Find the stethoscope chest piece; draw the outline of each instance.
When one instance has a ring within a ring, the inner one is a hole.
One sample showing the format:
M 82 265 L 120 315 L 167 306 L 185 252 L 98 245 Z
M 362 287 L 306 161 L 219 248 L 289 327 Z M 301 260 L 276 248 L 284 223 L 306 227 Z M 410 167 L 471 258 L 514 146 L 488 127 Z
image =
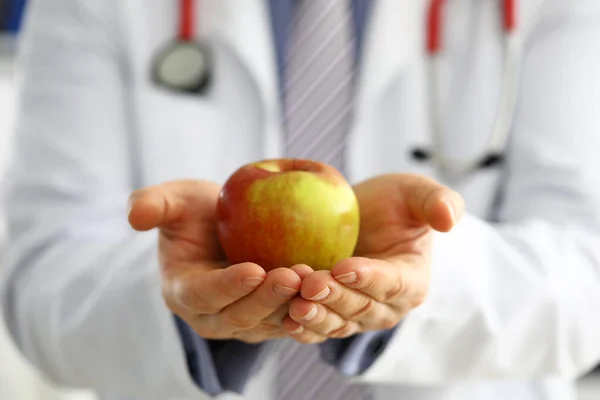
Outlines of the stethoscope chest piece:
M 193 40 L 175 40 L 159 53 L 155 61 L 152 73 L 153 79 L 157 85 L 176 91 L 195 94 L 205 92 L 208 88 L 212 79 L 213 65 L 213 56 L 210 48 L 206 43 Z

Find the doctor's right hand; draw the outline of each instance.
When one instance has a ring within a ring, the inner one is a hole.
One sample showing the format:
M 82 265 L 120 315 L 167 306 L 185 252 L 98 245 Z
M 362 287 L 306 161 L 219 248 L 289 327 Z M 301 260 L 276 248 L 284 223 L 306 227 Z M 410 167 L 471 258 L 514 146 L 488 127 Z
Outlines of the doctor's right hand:
M 162 280 L 162 290 L 167 306 L 194 329 L 202 337 L 208 339 L 237 339 L 251 344 L 287 336 L 282 327 L 282 321 L 287 316 L 289 302 L 299 291 L 302 279 L 312 271 L 311 267 L 299 265 L 292 268 L 282 268 L 266 273 L 264 269 L 256 264 L 246 263 L 228 266 L 216 234 L 216 205 L 220 189 L 218 185 L 208 182 L 187 180 L 171 182 L 135 191 L 130 198 L 129 224 L 139 232 L 159 228 L 159 257 Z

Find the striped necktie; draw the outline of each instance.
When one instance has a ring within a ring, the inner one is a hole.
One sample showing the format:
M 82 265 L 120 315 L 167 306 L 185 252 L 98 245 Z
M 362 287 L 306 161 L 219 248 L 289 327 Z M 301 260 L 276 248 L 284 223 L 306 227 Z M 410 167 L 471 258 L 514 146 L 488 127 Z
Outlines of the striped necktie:
M 297 7 L 292 25 L 288 54 L 284 70 L 285 81 L 283 97 L 285 108 L 284 121 L 286 129 L 286 149 L 288 157 L 307 158 L 328 163 L 343 171 L 346 136 L 351 122 L 353 99 L 356 41 L 352 20 L 351 0 L 296 0 Z
M 344 151 L 347 132 L 351 122 L 356 44 L 353 30 L 351 5 L 349 0 L 298 0 L 291 32 L 291 36 L 284 74 L 285 78 L 284 95 L 287 157 L 312 159 L 328 163 L 344 171 Z M 334 368 L 322 361 L 317 345 L 302 345 L 292 341 L 286 341 L 281 353 L 279 373 L 276 378 L 276 400 L 362 400 L 367 398 L 363 388 L 345 381 Z
M 275 379 L 276 383 L 275 400 L 370 400 L 371 397 L 367 387 L 349 382 L 340 375 L 335 368 L 321 360 L 318 346 L 301 344 L 287 339 L 282 344 L 279 360 L 279 368 Z

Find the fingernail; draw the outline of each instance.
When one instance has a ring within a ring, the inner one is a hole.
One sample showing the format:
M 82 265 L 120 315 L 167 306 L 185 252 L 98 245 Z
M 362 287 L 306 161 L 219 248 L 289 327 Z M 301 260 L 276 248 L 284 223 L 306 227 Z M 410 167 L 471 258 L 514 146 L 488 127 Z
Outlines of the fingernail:
M 275 296 L 276 297 L 282 299 L 287 299 L 293 297 L 297 292 L 297 290 L 292 288 L 286 287 L 280 285 L 275 283 L 273 286 L 273 292 Z
M 289 333 L 293 335 L 298 335 L 302 333 L 304 330 L 305 329 L 304 326 L 300 325 L 299 327 Z
M 248 277 L 243 279 L 242 284 L 244 287 L 249 288 L 255 288 L 262 284 L 264 282 L 264 278 L 260 277 Z
M 455 224 L 461 219 L 464 211 L 464 208 L 460 197 L 457 198 L 450 195 L 446 195 L 442 200 L 447 206 L 450 212 L 452 223 Z
M 344 284 L 349 284 L 354 283 L 356 282 L 358 278 L 356 273 L 354 272 L 344 274 L 333 277 L 338 281 Z
M 444 199 L 443 202 L 447 205 L 450 212 L 450 213 L 452 224 L 455 224 L 457 219 L 457 215 L 455 207 L 452 201 L 448 199 Z
M 313 306 L 309 312 L 301 318 L 302 320 L 309 321 L 313 319 L 317 316 L 318 310 L 316 305 L 313 305 Z
M 312 297 L 307 299 L 308 300 L 316 301 L 320 301 L 324 299 L 330 294 L 331 290 L 327 285 L 325 289 L 324 289 L 316 295 Z

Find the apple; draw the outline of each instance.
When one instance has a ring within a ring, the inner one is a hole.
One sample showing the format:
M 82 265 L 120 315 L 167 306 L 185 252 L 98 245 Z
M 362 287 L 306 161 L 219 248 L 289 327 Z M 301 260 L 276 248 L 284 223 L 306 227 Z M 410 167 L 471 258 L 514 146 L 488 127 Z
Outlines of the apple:
M 330 165 L 310 160 L 294 159 L 268 159 L 242 166 L 231 175 L 222 187 L 217 206 L 217 228 L 218 238 L 228 260 L 232 263 L 252 262 L 261 266 L 266 270 L 303 264 L 319 270 L 330 270 L 339 260 L 352 256 L 358 239 L 359 229 L 359 207 L 354 191 L 340 172 Z

